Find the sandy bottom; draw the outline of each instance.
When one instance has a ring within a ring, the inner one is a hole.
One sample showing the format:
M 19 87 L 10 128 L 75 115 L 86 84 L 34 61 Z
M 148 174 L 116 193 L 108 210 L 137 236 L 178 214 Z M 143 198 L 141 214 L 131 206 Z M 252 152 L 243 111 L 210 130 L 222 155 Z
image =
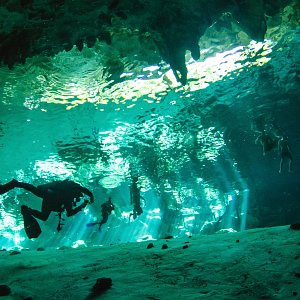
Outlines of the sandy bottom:
M 121 244 L 103 247 L 51 249 L 46 249 L 42 251 L 24 250 L 19 253 L 8 251 L 0 251 L 0 285 L 8 285 L 12 293 L 2 299 L 101 299 L 219 299 L 300 299 L 300 230 L 290 230 L 288 226 L 270 228 L 255 229 L 237 233 L 225 233 L 206 236 L 202 235 L 177 239 L 165 239 L 153 241 L 154 248 L 147 249 L 149 242 Z M 92 297 L 91 292 L 98 278 L 106 277 L 112 279 L 112 286 L 100 296 Z M 161 249 L 164 244 L 169 248 Z

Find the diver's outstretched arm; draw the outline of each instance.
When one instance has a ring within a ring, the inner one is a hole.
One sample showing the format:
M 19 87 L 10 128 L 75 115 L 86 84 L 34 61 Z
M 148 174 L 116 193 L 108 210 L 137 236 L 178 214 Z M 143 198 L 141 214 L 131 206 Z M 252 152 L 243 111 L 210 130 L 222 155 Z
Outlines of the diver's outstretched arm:
M 81 192 L 89 196 L 90 198 L 90 203 L 93 203 L 94 201 L 94 197 L 92 192 L 86 188 L 85 187 L 81 187 Z
M 1 195 L 11 190 L 12 188 L 13 190 L 16 186 L 17 181 L 14 179 L 9 182 L 3 185 L 0 185 L 0 195 Z
M 84 201 L 83 203 L 73 209 L 71 204 L 69 207 L 69 205 L 65 207 L 66 209 L 67 215 L 68 217 L 72 216 L 76 214 L 84 208 L 86 207 L 89 202 L 90 201 Z

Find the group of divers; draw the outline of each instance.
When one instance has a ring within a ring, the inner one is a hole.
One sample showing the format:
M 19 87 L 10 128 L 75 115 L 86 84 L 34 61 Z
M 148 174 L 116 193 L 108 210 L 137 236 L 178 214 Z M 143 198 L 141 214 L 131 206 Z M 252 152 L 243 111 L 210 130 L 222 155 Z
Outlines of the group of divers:
M 21 188 L 29 192 L 42 199 L 42 207 L 40 212 L 25 205 L 21 205 L 21 214 L 23 215 L 25 232 L 29 238 L 35 238 L 39 236 L 41 232 L 40 226 L 36 219 L 39 219 L 43 221 L 47 220 L 51 212 L 56 212 L 59 217 L 59 222 L 56 230 L 60 231 L 62 227 L 62 213 L 66 212 L 67 217 L 73 216 L 85 208 L 89 204 L 94 203 L 94 195 L 90 190 L 73 181 L 67 179 L 65 180 L 54 181 L 46 184 L 35 186 L 31 184 L 17 181 L 15 178 L 9 182 L 0 186 L 0 196 L 15 188 Z M 255 143 L 260 143 L 262 147 L 264 155 L 272 150 L 277 149 L 281 157 L 279 169 L 279 173 L 281 173 L 285 161 L 289 160 L 289 172 L 292 172 L 292 154 L 286 136 L 279 136 L 270 131 L 266 130 L 260 126 L 261 129 Z M 138 185 L 139 176 L 131 176 L 130 199 L 133 210 L 129 217 L 135 219 L 144 212 L 141 206 L 141 199 L 145 200 L 140 194 L 140 188 Z M 115 208 L 110 197 L 101 206 L 101 212 L 102 220 L 100 221 L 86 224 L 89 227 L 99 224 L 99 229 L 107 222 L 110 215 Z M 86 194 L 90 199 L 84 198 Z
M 66 212 L 67 217 L 71 217 L 84 209 L 88 204 L 92 204 L 94 201 L 94 194 L 88 189 L 75 182 L 68 179 L 55 181 L 46 184 L 35 186 L 29 183 L 21 182 L 13 179 L 9 182 L 2 185 L 0 183 L 0 195 L 1 195 L 15 188 L 21 188 L 29 192 L 42 199 L 42 206 L 41 211 L 33 209 L 25 205 L 21 205 L 21 213 L 23 216 L 25 232 L 29 238 L 36 238 L 40 235 L 41 231 L 39 224 L 36 219 L 46 221 L 51 213 L 52 212 L 56 212 L 59 218 L 59 222 L 57 227 L 57 231 L 61 231 L 63 218 L 61 213 Z M 129 217 L 129 218 L 133 217 L 135 219 L 144 212 L 141 206 L 141 199 L 145 199 L 140 194 L 140 189 L 138 185 L 138 177 L 133 175 L 130 187 L 130 201 L 133 206 L 133 210 Z M 86 224 L 88 227 L 99 225 L 99 231 L 102 225 L 107 222 L 109 216 L 115 208 L 110 196 L 108 200 L 101 205 L 101 221 Z M 85 195 L 90 198 L 86 199 Z
M 287 160 L 289 161 L 288 166 L 288 171 L 292 173 L 292 167 L 293 159 L 291 150 L 289 144 L 287 135 L 278 135 L 278 129 L 271 127 L 271 129 L 266 129 L 269 127 L 265 125 L 261 126 L 261 119 L 255 125 L 258 130 L 259 134 L 255 140 L 255 144 L 260 143 L 262 147 L 264 157 L 268 152 L 270 152 L 277 149 L 280 156 L 279 173 L 282 173 L 282 169 L 285 161 Z

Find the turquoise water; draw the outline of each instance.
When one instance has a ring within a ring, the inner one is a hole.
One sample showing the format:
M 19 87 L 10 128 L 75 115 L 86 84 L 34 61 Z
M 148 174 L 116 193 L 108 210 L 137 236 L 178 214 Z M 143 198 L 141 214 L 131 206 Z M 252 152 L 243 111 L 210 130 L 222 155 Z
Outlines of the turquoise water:
M 12 70 L 2 67 L 0 71 L 1 118 L 0 123 L 0 182 L 4 183 L 14 178 L 37 185 L 68 178 L 90 189 L 95 194 L 95 203 L 71 218 L 66 218 L 62 231 L 56 232 L 58 218 L 53 213 L 47 221 L 40 223 L 43 233 L 37 240 L 28 240 L 24 232 L 20 206 L 24 204 L 40 210 L 41 200 L 20 189 L 15 189 L 0 197 L 0 235 L 1 247 L 52 247 L 120 243 L 159 238 L 169 235 L 178 236 L 202 233 L 213 233 L 221 229 L 240 231 L 247 228 L 280 225 L 296 221 L 300 211 L 300 206 L 296 199 L 299 195 L 297 166 L 299 149 L 299 48 L 299 30 L 290 30 L 277 41 L 266 40 L 265 44 L 253 43 L 246 47 L 240 47 L 197 64 L 189 60 L 190 83 L 184 87 L 176 83 L 169 71 L 164 76 L 163 70 L 158 68 L 144 70 L 142 74 L 124 75 L 124 81 L 115 84 L 107 79 L 96 60 L 73 49 L 68 53 L 61 53 L 52 59 L 38 58 L 30 60 L 23 66 L 17 66 Z M 294 157 L 294 173 L 278 174 L 279 157 L 275 149 L 263 157 L 261 146 L 254 143 L 258 134 L 254 119 L 261 115 L 267 128 L 288 136 Z M 142 204 L 144 213 L 134 220 L 129 218 L 131 210 L 130 195 L 131 173 L 139 176 L 138 185 L 145 200 Z M 115 210 L 101 230 L 86 227 L 86 223 L 101 219 L 100 206 L 110 195 L 115 205 Z

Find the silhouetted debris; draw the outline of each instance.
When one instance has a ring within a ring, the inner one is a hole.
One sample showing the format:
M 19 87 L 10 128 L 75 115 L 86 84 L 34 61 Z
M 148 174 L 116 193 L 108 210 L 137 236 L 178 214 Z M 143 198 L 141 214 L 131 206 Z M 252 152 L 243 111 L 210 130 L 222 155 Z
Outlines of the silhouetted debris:
M 172 239 L 174 237 L 170 235 L 168 236 L 167 236 L 163 239 Z
M 185 249 L 189 247 L 188 245 L 185 245 L 181 248 Z
M 45 249 L 41 247 L 37 248 L 37 251 L 45 251 Z
M 0 285 L 0 296 L 6 296 L 10 295 L 11 291 L 11 289 L 6 285 Z
M 295 230 L 300 230 L 300 223 L 295 223 L 290 225 L 290 229 Z
M 168 245 L 167 244 L 163 244 L 162 247 L 162 249 L 167 249 L 168 247 Z
M 94 296 L 99 295 L 104 292 L 110 288 L 111 288 L 112 284 L 112 279 L 110 278 L 101 277 L 103 278 L 98 278 L 95 285 L 93 287 L 93 294 L 96 295 Z
M 150 243 L 147 245 L 147 249 L 153 248 L 154 246 L 154 244 L 152 243 Z
M 11 252 L 10 255 L 17 255 L 22 253 L 18 251 L 17 250 L 16 252 L 15 250 Z
M 300 278 L 300 272 L 297 272 L 293 275 L 295 275 L 295 277 Z
M 293 296 L 297 296 L 298 295 L 297 291 L 293 291 L 292 294 Z

